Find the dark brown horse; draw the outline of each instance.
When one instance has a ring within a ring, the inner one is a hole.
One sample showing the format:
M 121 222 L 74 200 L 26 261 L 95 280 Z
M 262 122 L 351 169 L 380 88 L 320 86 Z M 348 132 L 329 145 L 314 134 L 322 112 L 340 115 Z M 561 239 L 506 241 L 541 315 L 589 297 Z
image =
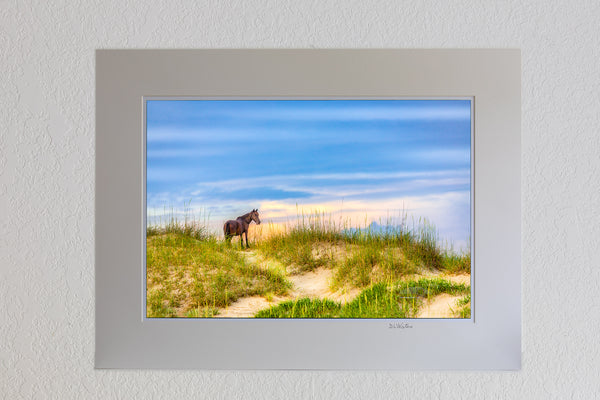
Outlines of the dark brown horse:
M 259 214 L 257 209 L 253 209 L 252 211 L 239 217 L 235 220 L 228 220 L 224 225 L 223 229 L 226 240 L 230 242 L 233 236 L 240 236 L 240 244 L 243 249 L 243 234 L 245 234 L 246 242 L 246 247 L 249 247 L 248 242 L 248 231 L 249 225 L 253 220 L 256 224 L 260 224 Z

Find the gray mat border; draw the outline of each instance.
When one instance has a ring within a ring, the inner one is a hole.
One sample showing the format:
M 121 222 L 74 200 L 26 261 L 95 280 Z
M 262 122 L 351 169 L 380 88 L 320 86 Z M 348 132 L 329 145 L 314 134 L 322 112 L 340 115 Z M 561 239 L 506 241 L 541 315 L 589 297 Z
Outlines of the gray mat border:
M 519 369 L 521 348 L 520 217 L 520 51 L 508 50 L 97 50 L 96 61 L 96 368 L 275 369 Z M 473 320 L 361 320 L 143 319 L 143 289 L 140 278 L 144 257 L 144 192 L 143 98 L 165 96 L 231 98 L 389 98 L 474 97 L 473 276 Z

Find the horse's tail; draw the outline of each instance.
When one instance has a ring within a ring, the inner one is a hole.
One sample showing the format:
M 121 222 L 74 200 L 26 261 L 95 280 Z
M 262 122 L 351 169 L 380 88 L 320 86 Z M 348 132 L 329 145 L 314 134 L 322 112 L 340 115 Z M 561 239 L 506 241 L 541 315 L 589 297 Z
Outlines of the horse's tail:
M 231 236 L 231 230 L 229 221 L 225 223 L 224 228 L 224 234 L 226 238 L 230 236 Z

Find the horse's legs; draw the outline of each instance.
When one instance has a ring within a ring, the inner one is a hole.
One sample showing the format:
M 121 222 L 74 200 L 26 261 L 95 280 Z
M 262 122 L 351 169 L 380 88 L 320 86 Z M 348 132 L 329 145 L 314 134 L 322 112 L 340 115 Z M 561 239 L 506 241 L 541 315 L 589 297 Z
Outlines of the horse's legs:
M 244 249 L 243 242 L 243 233 L 241 233 L 240 236 L 240 243 L 241 249 Z
M 246 230 L 245 234 L 246 242 L 246 247 L 249 248 L 248 239 L 248 233 Z

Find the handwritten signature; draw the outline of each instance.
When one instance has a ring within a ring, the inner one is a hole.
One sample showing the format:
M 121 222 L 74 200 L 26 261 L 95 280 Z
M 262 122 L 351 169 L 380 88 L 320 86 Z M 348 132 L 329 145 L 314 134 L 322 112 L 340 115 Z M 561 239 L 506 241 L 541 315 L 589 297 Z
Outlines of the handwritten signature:
M 409 329 L 413 328 L 413 325 L 410 324 L 405 322 L 396 322 L 392 323 L 389 323 L 388 329 Z

